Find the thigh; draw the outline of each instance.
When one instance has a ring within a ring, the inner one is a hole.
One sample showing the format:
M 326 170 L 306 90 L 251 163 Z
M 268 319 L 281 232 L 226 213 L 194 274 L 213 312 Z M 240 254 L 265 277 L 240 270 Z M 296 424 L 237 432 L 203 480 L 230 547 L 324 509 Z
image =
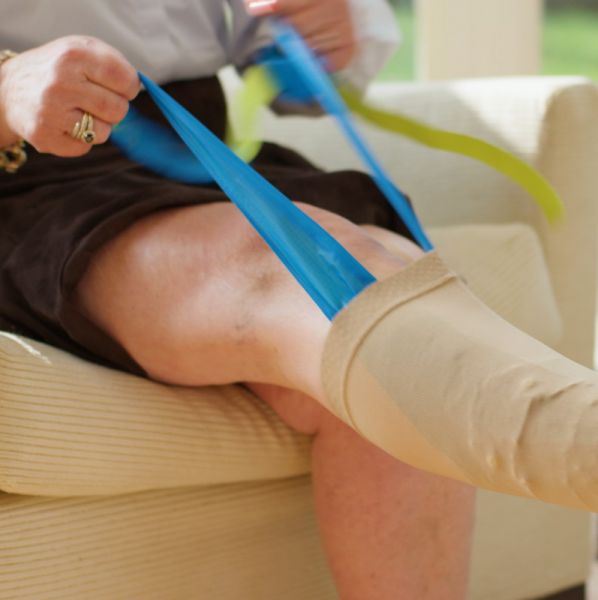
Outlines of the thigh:
M 322 314 L 235 207 L 225 202 L 163 211 L 139 221 L 97 251 L 77 289 L 76 301 L 87 317 L 125 348 L 152 377 L 166 382 L 191 385 L 219 384 L 234 381 L 261 381 L 303 389 L 300 382 L 319 381 L 319 358 L 329 326 Z M 403 264 L 370 235 L 341 216 L 303 204 L 304 209 L 343 244 L 377 276 L 384 277 L 397 271 Z M 306 391 L 321 393 L 312 387 Z

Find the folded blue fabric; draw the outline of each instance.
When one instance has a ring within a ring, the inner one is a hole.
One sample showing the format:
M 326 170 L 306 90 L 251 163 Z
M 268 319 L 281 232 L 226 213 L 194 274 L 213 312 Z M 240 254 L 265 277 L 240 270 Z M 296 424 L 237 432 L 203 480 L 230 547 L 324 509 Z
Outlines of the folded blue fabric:
M 113 128 L 111 139 L 129 158 L 166 178 L 188 184 L 198 185 L 212 183 L 213 179 L 210 174 L 182 140 L 172 130 L 141 115 L 134 107 L 130 106 L 126 118 Z

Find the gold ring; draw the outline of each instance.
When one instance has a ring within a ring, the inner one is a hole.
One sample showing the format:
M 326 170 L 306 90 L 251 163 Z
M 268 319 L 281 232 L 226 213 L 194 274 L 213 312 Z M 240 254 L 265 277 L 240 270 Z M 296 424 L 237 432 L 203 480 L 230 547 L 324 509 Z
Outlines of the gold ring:
M 76 122 L 71 132 L 71 136 L 75 139 L 91 145 L 95 141 L 96 135 L 93 129 L 94 123 L 94 119 L 92 115 L 86 112 L 84 112 L 81 120 Z

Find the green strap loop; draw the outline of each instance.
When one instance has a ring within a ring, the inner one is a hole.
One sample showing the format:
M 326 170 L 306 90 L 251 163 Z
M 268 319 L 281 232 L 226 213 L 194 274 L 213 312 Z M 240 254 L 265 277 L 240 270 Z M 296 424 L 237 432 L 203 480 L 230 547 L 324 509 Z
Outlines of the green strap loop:
M 390 113 L 373 107 L 362 101 L 358 95 L 347 89 L 341 89 L 340 93 L 350 109 L 365 120 L 383 129 L 400 134 L 425 146 L 466 156 L 486 164 L 516 182 L 530 194 L 537 202 L 550 222 L 554 222 L 564 215 L 564 206 L 556 191 L 540 173 L 516 156 L 496 146 L 471 136 L 434 128 L 398 113 Z
M 228 121 L 225 142 L 229 148 L 246 163 L 252 162 L 259 152 L 262 146 L 261 136 L 258 128 L 260 111 L 267 106 L 278 96 L 279 92 L 274 82 L 265 68 L 260 66 L 252 66 L 247 69 L 244 74 L 242 87 L 233 97 L 229 115 L 234 115 L 234 122 Z
M 339 91 L 350 110 L 365 120 L 385 130 L 399 134 L 428 147 L 463 155 L 483 163 L 487 165 L 516 182 L 538 203 L 549 221 L 553 223 L 564 216 L 564 206 L 558 194 L 547 180 L 535 169 L 514 155 L 496 146 L 474 137 L 432 127 L 395 112 L 391 113 L 372 106 L 363 102 L 357 93 L 342 87 Z M 279 93 L 277 86 L 266 67 L 257 65 L 246 70 L 243 80 L 243 86 L 234 98 L 231 112 L 235 115 L 236 139 L 232 133 L 232 127 L 229 126 L 226 140 L 229 147 L 234 147 L 237 154 L 247 162 L 251 162 L 259 152 L 262 144 L 257 126 L 260 109 L 273 101 Z

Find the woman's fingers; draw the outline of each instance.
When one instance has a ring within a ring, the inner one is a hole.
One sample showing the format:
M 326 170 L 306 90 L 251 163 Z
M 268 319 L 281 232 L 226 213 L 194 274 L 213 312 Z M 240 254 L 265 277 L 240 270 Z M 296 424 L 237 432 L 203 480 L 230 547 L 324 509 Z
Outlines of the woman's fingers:
M 286 18 L 293 24 L 305 39 L 308 45 L 320 55 L 325 58 L 327 68 L 331 71 L 337 71 L 347 66 L 353 57 L 357 48 L 351 13 L 347 0 L 246 0 L 246 5 L 249 12 L 256 16 L 261 16 L 277 14 Z
M 135 70 L 118 51 L 99 40 L 84 36 L 69 36 L 23 53 L 4 64 L 0 84 L 0 123 L 4 129 L 18 137 L 24 138 L 39 151 L 62 156 L 78 156 L 89 151 L 92 145 L 72 138 L 71 133 L 75 124 L 85 112 L 93 116 L 94 144 L 105 142 L 109 137 L 111 126 L 121 121 L 127 113 L 129 100 L 135 96 L 139 89 L 139 80 Z
M 115 49 L 101 41 L 93 38 L 84 38 L 89 57 L 94 60 L 83 60 L 83 71 L 88 80 L 129 100 L 134 99 L 140 90 L 140 83 L 137 72 L 131 64 Z
M 303 36 L 309 46 L 325 59 L 326 68 L 333 72 L 341 69 L 347 66 L 353 57 L 356 50 L 356 43 L 351 16 L 345 1 L 339 2 L 333 0 L 332 4 L 336 5 L 336 11 L 325 2 L 300 6 L 298 0 L 283 0 L 289 3 L 293 1 L 296 11 L 290 14 L 289 19 Z
M 93 121 L 89 129 L 93 131 L 95 135 L 95 138 L 91 144 L 101 144 L 107 141 L 112 129 L 112 124 L 108 123 L 105 121 L 92 115 Z M 68 117 L 65 121 L 65 125 L 63 132 L 69 135 L 75 142 L 86 144 L 84 141 L 74 138 L 73 134 L 76 125 L 84 123 L 84 111 L 78 109 L 69 112 Z
M 83 88 L 82 91 L 74 96 L 72 102 L 80 109 L 93 115 L 96 120 L 98 119 L 106 122 L 112 125 L 115 125 L 124 119 L 128 111 L 129 103 L 124 97 L 91 82 L 87 82 L 79 87 Z
M 279 0 L 246 0 L 245 2 L 247 10 L 251 14 L 255 16 L 266 16 L 270 14 L 274 14 L 279 11 Z
M 108 139 L 113 125 L 117 123 L 122 119 L 116 118 L 121 113 L 112 111 L 105 111 L 113 115 L 108 122 L 94 111 L 93 103 L 89 103 L 85 106 L 77 107 L 66 110 L 62 107 L 48 110 L 47 121 L 41 121 L 34 127 L 26 138 L 38 151 L 50 153 L 63 157 L 79 156 L 87 153 L 93 145 L 105 143 Z M 89 129 L 93 130 L 95 137 L 91 145 L 79 139 L 75 139 L 72 134 L 77 123 L 83 123 L 83 116 L 85 112 L 92 116 L 93 122 Z

